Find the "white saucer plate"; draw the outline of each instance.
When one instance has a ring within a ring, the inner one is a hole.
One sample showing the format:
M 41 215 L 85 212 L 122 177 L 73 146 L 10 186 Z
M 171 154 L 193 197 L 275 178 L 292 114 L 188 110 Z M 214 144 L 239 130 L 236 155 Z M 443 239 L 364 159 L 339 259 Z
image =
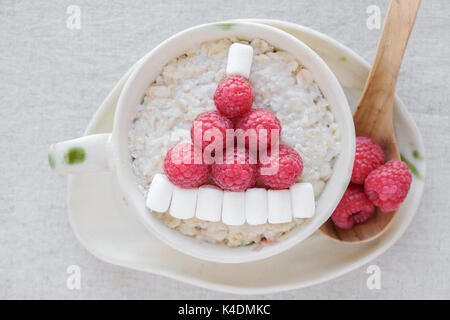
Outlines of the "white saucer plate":
M 414 174 L 413 183 L 407 198 L 401 207 L 391 227 L 380 238 L 365 244 L 342 244 L 329 239 L 318 231 L 309 238 L 286 252 L 262 261 L 235 265 L 214 263 L 199 260 L 183 254 L 167 246 L 152 235 L 136 218 L 135 214 L 130 211 L 115 182 L 113 175 L 108 173 L 70 176 L 68 183 L 68 212 L 71 225 L 78 240 L 96 257 L 112 264 L 165 276 L 188 283 L 209 289 L 238 294 L 264 294 L 311 286 L 338 277 L 367 263 L 383 253 L 399 239 L 410 223 L 419 205 L 424 186 L 425 170 L 424 149 L 422 138 L 412 118 L 403 104 L 397 96 L 395 103 L 394 123 L 401 153 L 408 162 Z M 255 22 L 265 23 L 284 30 L 299 38 L 319 54 L 328 64 L 342 85 L 352 108 L 356 106 L 369 71 L 369 64 L 351 50 L 327 36 L 310 29 L 295 24 L 272 20 L 251 20 Z M 111 132 L 116 103 L 124 83 L 130 73 L 131 69 L 121 79 L 97 111 L 84 134 Z

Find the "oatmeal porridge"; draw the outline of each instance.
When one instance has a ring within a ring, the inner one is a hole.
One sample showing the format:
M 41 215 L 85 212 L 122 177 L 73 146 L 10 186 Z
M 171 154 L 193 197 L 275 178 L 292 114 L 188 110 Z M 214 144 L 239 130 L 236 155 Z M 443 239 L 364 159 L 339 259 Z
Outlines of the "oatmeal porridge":
M 271 111 L 280 121 L 282 128 L 280 142 L 294 148 L 303 158 L 303 171 L 298 181 L 312 183 L 316 200 L 332 173 L 334 162 L 340 151 L 340 132 L 334 116 L 326 99 L 313 79 L 313 75 L 290 54 L 284 51 L 278 50 L 265 41 L 258 38 L 250 42 L 233 39 L 223 39 L 203 43 L 189 50 L 183 55 L 165 65 L 161 73 L 149 87 L 141 103 L 137 108 L 129 134 L 129 148 L 132 159 L 132 167 L 144 198 L 155 174 L 164 172 L 163 163 L 167 151 L 178 142 L 190 140 L 190 130 L 193 121 L 198 114 L 215 108 L 213 97 L 218 84 L 226 76 L 227 54 L 231 44 L 238 42 L 251 45 L 254 53 L 252 67 L 249 80 L 253 88 L 254 99 L 253 108 L 262 108 Z M 289 223 L 273 224 L 229 226 L 221 222 L 210 222 L 195 218 L 187 219 L 177 219 L 166 213 L 152 213 L 169 227 L 199 240 L 235 247 L 266 241 L 276 241 L 285 234 L 303 223 L 304 219 L 295 219 Z

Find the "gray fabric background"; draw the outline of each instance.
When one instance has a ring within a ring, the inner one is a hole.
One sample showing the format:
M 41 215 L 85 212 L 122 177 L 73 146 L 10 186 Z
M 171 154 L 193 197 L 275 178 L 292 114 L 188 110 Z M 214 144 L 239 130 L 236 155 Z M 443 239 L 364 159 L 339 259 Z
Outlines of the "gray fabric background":
M 373 59 L 380 30 L 368 30 L 366 8 L 372 4 L 380 5 L 383 17 L 388 5 L 388 0 L 339 1 L 325 0 L 283 0 L 113 1 L 22 1 L 0 0 L 0 298 L 63 298 L 67 299 L 90 298 L 252 298 L 297 299 L 336 298 L 450 298 L 450 219 L 449 215 L 450 165 L 449 69 L 450 57 L 450 2 L 442 0 L 424 0 L 402 67 L 397 90 L 420 128 L 427 148 L 428 173 L 424 197 L 420 208 L 409 229 L 399 242 L 374 262 L 382 270 L 382 290 L 371 291 L 366 288 L 366 266 L 342 277 L 314 287 L 265 296 L 242 297 L 205 290 L 162 277 L 109 265 L 93 257 L 77 242 L 69 225 L 66 213 L 66 178 L 52 174 L 47 165 L 47 148 L 50 143 L 81 135 L 93 113 L 122 74 L 139 58 L 160 42 L 174 33 L 196 24 L 234 18 L 268 18 L 285 20 L 309 26 L 331 36 L 352 48 L 369 61 Z M 66 267 L 72 264 L 80 265 L 82 272 L 82 289 L 71 291 L 66 288 Z M 73 4 L 81 7 L 81 30 L 66 29 L 67 7 Z

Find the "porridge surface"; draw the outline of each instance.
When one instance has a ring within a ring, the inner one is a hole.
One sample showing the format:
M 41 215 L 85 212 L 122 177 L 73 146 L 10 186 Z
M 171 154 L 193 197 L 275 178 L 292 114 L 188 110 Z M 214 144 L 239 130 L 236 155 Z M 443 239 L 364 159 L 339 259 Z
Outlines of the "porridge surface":
M 340 135 L 337 123 L 326 99 L 313 79 L 311 72 L 303 67 L 290 53 L 277 50 L 264 40 L 256 39 L 249 43 L 235 39 L 223 39 L 203 43 L 189 50 L 183 55 L 171 61 L 165 66 L 155 82 L 150 85 L 142 102 L 137 108 L 132 126 L 129 132 L 129 149 L 133 160 L 132 167 L 144 197 L 155 173 L 163 173 L 163 160 L 168 149 L 180 141 L 190 141 L 190 128 L 195 117 L 202 112 L 215 109 L 213 97 L 217 85 L 225 76 L 228 48 L 234 42 L 249 44 L 254 48 L 254 55 L 250 78 L 254 94 L 254 107 L 265 108 L 277 115 L 282 125 L 281 142 L 296 149 L 302 157 L 304 166 L 303 172 L 298 182 L 311 182 L 317 199 L 331 174 L 334 162 L 340 151 Z M 220 222 L 207 222 L 194 218 L 186 220 L 175 219 L 167 213 L 154 213 L 166 226 L 203 241 L 223 244 L 233 247 L 256 243 L 262 240 L 275 241 L 305 220 L 299 219 L 283 224 L 251 226 L 245 224 L 241 226 L 228 226 Z

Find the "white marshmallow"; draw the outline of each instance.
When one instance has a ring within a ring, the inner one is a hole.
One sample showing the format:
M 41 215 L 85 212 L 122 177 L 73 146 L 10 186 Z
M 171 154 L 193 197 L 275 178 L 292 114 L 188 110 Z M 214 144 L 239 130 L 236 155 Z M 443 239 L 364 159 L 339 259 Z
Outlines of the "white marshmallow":
M 223 191 L 213 186 L 204 185 L 200 187 L 198 191 L 196 212 L 195 215 L 198 219 L 215 222 L 221 221 L 222 207 L 223 195 Z
M 222 214 L 222 222 L 227 225 L 241 225 L 245 223 L 245 192 L 236 192 L 224 191 L 223 197 Z
M 227 75 L 238 74 L 245 77 L 245 78 L 249 78 L 253 55 L 253 49 L 251 46 L 238 43 L 234 43 L 229 48 L 226 72 Z
M 249 225 L 258 225 L 267 223 L 268 217 L 267 190 L 262 188 L 254 188 L 248 189 L 245 193 L 245 210 L 246 220 Z
M 169 211 L 170 215 L 176 218 L 181 219 L 189 219 L 194 217 L 196 209 L 197 198 L 198 188 L 186 189 L 181 188 L 175 185 L 173 193 L 172 200 Z
M 153 178 L 148 193 L 146 201 L 146 206 L 150 209 L 157 212 L 166 212 L 169 208 L 173 192 L 174 186 L 168 179 L 164 174 L 156 174 Z
M 268 221 L 273 224 L 286 223 L 292 221 L 292 214 L 290 194 L 290 190 L 268 190 Z
M 315 202 L 313 186 L 309 183 L 298 183 L 290 187 L 291 200 L 292 206 L 293 216 L 296 218 L 310 218 L 314 216 L 315 208 Z

